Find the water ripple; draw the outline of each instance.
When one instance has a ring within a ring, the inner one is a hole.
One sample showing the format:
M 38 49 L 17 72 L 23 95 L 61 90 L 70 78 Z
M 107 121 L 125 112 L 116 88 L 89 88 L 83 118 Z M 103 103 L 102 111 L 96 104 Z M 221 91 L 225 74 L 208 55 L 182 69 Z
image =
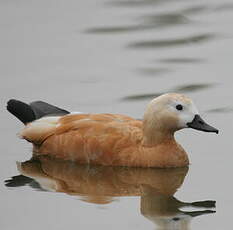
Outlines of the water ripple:
M 163 94 L 164 93 L 153 93 L 149 94 L 140 94 L 128 96 L 122 98 L 122 100 L 127 101 L 132 101 L 145 100 L 154 98 L 159 96 Z
M 111 33 L 109 34 L 116 33 L 121 33 L 137 31 L 139 30 L 146 29 L 144 26 L 136 25 L 130 25 L 126 26 L 115 26 L 95 27 L 85 30 L 86 33 L 101 34 L 106 34 Z
M 130 43 L 127 47 L 129 48 L 142 49 L 161 48 L 174 47 L 187 45 L 191 45 L 203 43 L 213 39 L 215 36 L 215 34 L 210 33 L 206 33 L 204 34 L 203 34 L 191 36 L 184 38 L 169 39 L 153 40 L 144 41 L 134 42 Z
M 170 58 L 160 59 L 159 61 L 162 63 L 177 64 L 190 64 L 188 63 L 192 64 L 205 62 L 204 61 L 204 59 L 199 58 L 195 58 L 185 57 L 181 58 L 177 57 L 178 58 Z
M 115 6 L 128 7 L 137 7 L 146 6 L 157 5 L 167 3 L 182 1 L 183 0 L 115 0 L 109 3 L 106 4 L 110 4 Z
M 209 6 L 205 5 L 201 5 L 197 6 L 193 6 L 185 8 L 179 12 L 182 14 L 194 15 L 192 14 L 196 15 L 197 14 L 207 12 L 205 11 L 209 10 Z
M 216 108 L 205 111 L 208 113 L 232 113 L 233 111 L 233 107 L 219 107 L 221 108 Z
M 139 18 L 142 21 L 135 25 L 131 25 L 109 26 L 102 26 L 90 28 L 84 31 L 87 33 L 102 34 L 123 33 L 133 32 L 138 31 L 156 29 L 160 29 L 170 27 L 194 23 L 191 20 L 184 16 L 180 14 L 176 13 L 164 13 L 166 14 L 152 15 L 145 15 Z
M 181 24 L 186 24 L 191 22 L 192 21 L 185 16 L 179 13 L 163 13 L 165 14 L 151 15 L 146 15 L 141 18 L 144 20 L 145 24 L 152 24 L 160 26 L 165 26 Z
M 212 83 L 204 83 L 200 84 L 192 84 L 184 85 L 173 88 L 172 92 L 173 91 L 180 93 L 185 93 L 194 92 L 202 90 L 213 87 L 216 84 Z
M 171 89 L 164 92 L 151 93 L 145 94 L 139 94 L 127 96 L 122 98 L 121 100 L 127 101 L 131 101 L 146 100 L 152 99 L 161 95 L 165 93 L 166 92 L 186 93 L 194 92 L 204 90 L 206 89 L 214 86 L 214 84 L 207 83 L 203 83 L 201 84 L 189 84 L 175 87 Z
M 168 68 L 162 67 L 152 68 L 154 67 L 145 67 L 143 68 L 138 68 L 137 71 L 138 72 L 141 74 L 149 76 L 154 76 L 152 77 L 158 76 L 172 72 L 172 70 Z

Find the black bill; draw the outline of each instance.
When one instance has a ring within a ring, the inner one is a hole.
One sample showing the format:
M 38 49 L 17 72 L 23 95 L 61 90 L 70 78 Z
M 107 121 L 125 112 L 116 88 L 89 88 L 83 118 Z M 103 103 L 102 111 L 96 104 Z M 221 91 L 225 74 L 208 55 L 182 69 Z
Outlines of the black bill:
M 194 129 L 207 132 L 214 132 L 218 134 L 219 131 L 215 128 L 207 124 L 199 115 L 195 115 L 195 116 L 192 122 L 187 123 L 187 126 Z

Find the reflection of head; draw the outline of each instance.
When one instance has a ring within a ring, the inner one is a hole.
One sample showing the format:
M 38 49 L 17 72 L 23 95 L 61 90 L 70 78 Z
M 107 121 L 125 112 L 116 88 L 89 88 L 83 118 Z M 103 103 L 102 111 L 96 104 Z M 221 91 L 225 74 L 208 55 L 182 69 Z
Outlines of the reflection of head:
M 165 217 L 166 216 L 161 217 L 157 217 L 152 219 L 148 218 L 149 219 L 156 224 L 157 228 L 155 229 L 160 230 L 188 230 L 189 228 L 191 217 L 187 215 L 185 215 L 181 213 L 178 214 L 173 216 L 169 216 Z
M 165 196 L 160 194 L 154 195 L 156 194 L 146 194 L 148 195 L 142 197 L 141 200 L 141 211 L 142 215 L 153 222 L 157 225 L 159 230 L 175 229 L 180 230 L 188 229 L 189 224 L 191 217 L 188 215 L 183 214 L 179 209 L 182 205 L 182 203 L 172 196 Z
M 141 214 L 154 223 L 155 223 L 159 230 L 168 230 L 172 229 L 176 230 L 185 230 L 189 229 L 189 225 L 192 218 L 200 215 L 212 213 L 216 212 L 208 209 L 215 207 L 215 201 L 204 201 L 188 203 L 177 200 L 175 197 L 167 195 L 161 194 L 156 194 L 151 191 L 141 197 Z M 189 212 L 180 210 L 185 207 L 202 208 L 201 211 L 189 211 Z

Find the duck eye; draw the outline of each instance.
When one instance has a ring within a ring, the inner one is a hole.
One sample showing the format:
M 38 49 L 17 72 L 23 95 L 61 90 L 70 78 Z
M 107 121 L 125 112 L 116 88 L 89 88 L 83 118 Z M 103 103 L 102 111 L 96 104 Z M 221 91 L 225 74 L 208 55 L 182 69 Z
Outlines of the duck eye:
M 181 104 L 177 104 L 179 105 L 176 105 L 176 109 L 179 110 L 183 110 L 183 106 Z

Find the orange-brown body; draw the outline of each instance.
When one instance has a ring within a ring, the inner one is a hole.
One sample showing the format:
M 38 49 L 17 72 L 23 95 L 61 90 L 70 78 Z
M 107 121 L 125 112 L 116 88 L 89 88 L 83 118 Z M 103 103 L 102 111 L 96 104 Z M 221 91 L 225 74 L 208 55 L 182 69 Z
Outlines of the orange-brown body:
M 38 155 L 48 155 L 67 160 L 72 160 L 84 164 L 143 167 L 181 167 L 189 164 L 187 155 L 181 146 L 174 139 L 173 131 L 161 130 L 154 130 L 151 138 L 146 133 L 146 121 L 140 121 L 124 115 L 108 114 L 70 114 L 62 117 L 46 129 L 34 132 L 30 128 L 30 124 L 21 132 L 21 136 L 34 144 L 34 153 Z

